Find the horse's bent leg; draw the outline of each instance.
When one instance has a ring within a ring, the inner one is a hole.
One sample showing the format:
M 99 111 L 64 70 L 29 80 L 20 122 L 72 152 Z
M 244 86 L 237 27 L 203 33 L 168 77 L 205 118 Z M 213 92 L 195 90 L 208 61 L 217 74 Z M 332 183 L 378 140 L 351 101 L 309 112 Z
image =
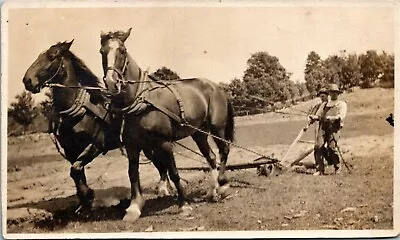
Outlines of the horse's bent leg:
M 161 160 L 158 161 L 164 161 L 166 166 L 168 170 L 169 176 L 172 181 L 177 189 L 179 206 L 182 212 L 187 213 L 192 209 L 188 205 L 188 203 L 186 193 L 181 183 L 179 173 L 176 166 L 175 159 L 173 153 L 173 146 L 171 142 L 164 142 L 156 151 L 155 157 Z
M 154 165 L 157 169 L 160 175 L 160 180 L 157 188 L 159 197 L 168 196 L 170 195 L 168 188 L 168 174 L 166 166 L 165 167 L 161 159 L 157 158 L 154 157 L 153 152 L 152 150 L 144 150 L 144 153 L 146 157 L 152 161 Z
M 226 142 L 216 138 L 214 138 L 214 140 L 219 150 L 220 160 L 220 166 L 218 178 L 218 182 L 220 186 L 219 191 L 218 191 L 221 196 L 221 198 L 226 198 L 224 197 L 228 196 L 228 192 L 229 186 L 228 179 L 225 174 L 228 155 L 230 151 L 230 147 L 229 143 Z M 223 131 L 221 130 L 222 131 L 217 131 L 213 132 L 213 134 L 221 138 L 223 138 Z
M 211 201 L 216 201 L 218 200 L 217 195 L 217 190 L 219 186 L 218 183 L 217 179 L 218 175 L 217 168 L 216 156 L 209 145 L 207 139 L 207 135 L 205 135 L 199 132 L 196 133 L 191 136 L 196 143 L 199 149 L 208 162 L 211 169 L 210 174 L 210 188 L 206 196 L 207 199 Z
M 170 194 L 169 190 L 168 189 L 169 184 L 168 171 L 166 167 L 161 163 L 163 162 L 159 163 L 158 161 L 155 161 L 154 164 L 158 170 L 160 175 L 160 180 L 158 186 L 158 196 L 160 197 L 169 196 Z
M 94 194 L 93 190 L 88 187 L 84 170 L 85 165 L 91 162 L 94 158 L 98 156 L 101 152 L 94 144 L 90 144 L 80 155 L 74 163 L 73 161 L 70 171 L 70 175 L 74 181 L 76 186 L 77 191 L 77 195 L 80 201 L 80 206 L 78 209 L 79 211 L 81 207 L 90 208 L 94 198 Z
M 144 205 L 144 200 L 141 193 L 141 189 L 139 175 L 139 156 L 140 150 L 134 146 L 129 146 L 127 143 L 126 148 L 129 160 L 129 167 L 128 172 L 130 180 L 131 186 L 131 199 L 130 206 L 126 209 L 126 213 L 123 220 L 133 222 L 137 220 L 141 216 L 141 211 Z

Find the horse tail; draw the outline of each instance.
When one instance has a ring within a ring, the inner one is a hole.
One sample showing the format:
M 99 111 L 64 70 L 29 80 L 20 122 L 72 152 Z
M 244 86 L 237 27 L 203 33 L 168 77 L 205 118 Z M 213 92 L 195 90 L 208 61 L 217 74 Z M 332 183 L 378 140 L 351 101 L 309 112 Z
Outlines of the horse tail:
M 234 112 L 232 104 L 228 100 L 227 107 L 227 121 L 225 127 L 225 139 L 232 142 L 234 139 L 235 128 L 234 123 Z

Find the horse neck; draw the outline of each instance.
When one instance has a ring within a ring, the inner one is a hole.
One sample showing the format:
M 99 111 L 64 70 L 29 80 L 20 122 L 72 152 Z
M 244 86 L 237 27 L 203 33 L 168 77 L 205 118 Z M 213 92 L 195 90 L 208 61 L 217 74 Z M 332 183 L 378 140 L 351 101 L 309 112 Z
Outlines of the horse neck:
M 55 110 L 58 112 L 68 109 L 73 105 L 78 92 L 78 88 L 58 87 L 54 87 L 56 88 L 52 88 L 53 100 L 55 106 Z M 58 77 L 57 82 L 65 86 L 79 86 L 79 83 L 75 75 L 75 72 L 72 64 L 70 60 L 64 59 L 64 69 L 65 73 Z
M 141 70 L 135 61 L 128 55 L 128 63 L 126 71 L 126 79 L 132 81 L 140 81 L 141 79 L 141 74 L 142 74 Z M 127 93 L 128 97 L 125 97 L 125 105 L 131 104 L 135 99 L 138 93 L 139 87 L 141 84 L 145 84 L 144 82 L 140 82 L 138 83 L 126 83 L 130 85 L 127 88 Z

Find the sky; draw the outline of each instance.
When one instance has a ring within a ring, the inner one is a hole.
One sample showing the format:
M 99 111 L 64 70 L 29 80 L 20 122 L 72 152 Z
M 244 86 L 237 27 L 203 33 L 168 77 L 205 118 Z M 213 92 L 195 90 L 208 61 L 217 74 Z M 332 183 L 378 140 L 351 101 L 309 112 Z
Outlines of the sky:
M 191 6 L 169 7 L 138 7 L 112 8 L 80 8 L 71 3 L 68 8 L 9 8 L 4 20 L 8 29 L 6 33 L 8 56 L 2 56 L 8 63 L 7 74 L 3 76 L 2 81 L 8 81 L 8 106 L 23 89 L 22 79 L 26 71 L 39 54 L 57 42 L 75 40 L 70 50 L 81 58 L 97 76 L 102 77 L 101 56 L 99 52 L 101 31 L 124 30 L 132 27 L 132 32 L 126 43 L 128 51 L 141 68 L 154 71 L 163 66 L 169 67 L 183 78 L 196 77 L 204 77 L 216 82 L 229 82 L 235 77 L 242 78 L 251 54 L 260 51 L 265 51 L 278 58 L 282 66 L 292 73 L 292 81 L 303 81 L 305 62 L 309 52 L 314 51 L 324 58 L 344 50 L 348 53 L 355 53 L 359 54 L 371 49 L 393 53 L 395 40 L 395 26 L 394 9 L 389 7 L 370 7 L 362 6 L 340 7 L 284 7 L 280 6 L 256 7 L 243 6 L 229 7 L 195 7 Z M 35 98 L 37 102 L 44 99 L 42 94 Z

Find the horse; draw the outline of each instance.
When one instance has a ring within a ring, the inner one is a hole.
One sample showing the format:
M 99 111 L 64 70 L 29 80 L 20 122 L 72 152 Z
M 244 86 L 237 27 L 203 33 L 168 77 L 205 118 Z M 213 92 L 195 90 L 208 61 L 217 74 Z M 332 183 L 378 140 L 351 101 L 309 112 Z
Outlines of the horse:
M 101 153 L 105 154 L 108 151 L 122 147 L 120 136 L 121 122 L 112 117 L 108 109 L 109 100 L 103 92 L 104 88 L 104 83 L 98 79 L 84 63 L 84 62 L 69 50 L 74 40 L 70 42 L 57 43 L 42 53 L 38 57 L 27 70 L 23 78 L 25 89 L 33 93 L 38 93 L 45 87 L 51 87 L 53 106 L 50 121 L 53 127 L 49 130 L 55 135 L 55 142 L 58 150 L 71 164 L 70 175 L 74 181 L 80 203 L 76 212 L 86 209 L 91 209 L 94 198 L 94 191 L 87 185 L 84 167 Z M 160 196 L 169 195 L 166 181 L 160 181 L 158 189 Z M 153 162 L 161 175 L 164 171 L 161 166 Z M 150 153 L 145 153 L 146 157 L 151 159 Z M 62 153 L 59 146 L 63 147 L 64 153 Z
M 122 133 L 122 140 L 126 148 L 129 160 L 129 174 L 131 185 L 131 196 L 130 203 L 123 220 L 136 221 L 140 216 L 144 203 L 139 180 L 139 151 L 153 148 L 153 157 L 164 164 L 172 181 L 177 189 L 179 210 L 190 215 L 191 208 L 186 194 L 180 180 L 173 153 L 173 142 L 191 136 L 210 166 L 210 188 L 206 196 L 207 200 L 215 201 L 228 195 L 229 183 L 225 173 L 228 156 L 230 149 L 230 144 L 234 139 L 234 114 L 232 105 L 227 99 L 225 94 L 216 83 L 204 78 L 194 78 L 177 81 L 159 81 L 141 69 L 128 53 L 125 43 L 131 32 L 131 28 L 127 31 L 101 32 L 101 46 L 100 50 L 104 74 L 104 81 L 110 95 L 112 108 L 116 111 L 122 111 L 124 122 Z M 219 150 L 220 161 L 219 172 L 217 167 L 216 156 L 210 147 L 207 138 L 211 135 Z

